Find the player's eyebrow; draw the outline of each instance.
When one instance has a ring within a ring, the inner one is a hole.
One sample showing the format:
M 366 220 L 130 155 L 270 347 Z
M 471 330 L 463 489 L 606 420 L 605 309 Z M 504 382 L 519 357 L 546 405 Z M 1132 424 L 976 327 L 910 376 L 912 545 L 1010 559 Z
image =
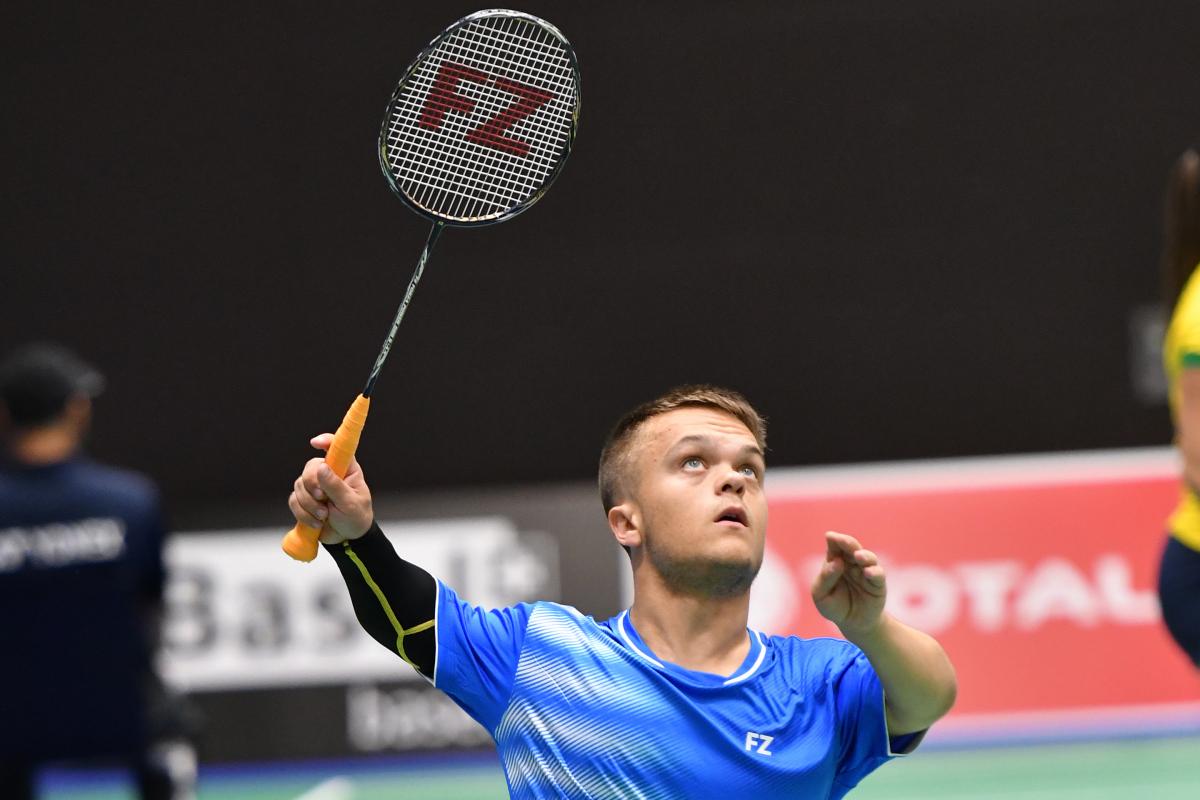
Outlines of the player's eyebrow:
M 690 434 L 683 437 L 679 440 L 669 449 L 668 454 L 673 453 L 688 446 L 693 445 L 712 446 L 716 444 L 715 439 L 710 436 L 699 434 Z M 747 444 L 740 449 L 739 454 L 744 457 L 754 455 L 765 462 L 765 455 L 761 449 L 757 444 Z

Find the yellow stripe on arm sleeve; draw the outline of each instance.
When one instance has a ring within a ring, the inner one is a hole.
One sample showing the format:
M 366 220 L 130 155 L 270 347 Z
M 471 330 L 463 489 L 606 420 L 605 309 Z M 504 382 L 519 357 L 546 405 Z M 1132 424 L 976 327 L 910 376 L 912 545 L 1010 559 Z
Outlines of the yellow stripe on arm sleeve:
M 404 645 L 404 640 L 406 636 L 427 630 L 435 625 L 436 619 L 431 619 L 406 629 L 401 625 L 385 595 L 373 578 L 365 565 L 354 551 L 349 540 L 344 545 L 345 552 L 358 569 L 363 578 L 382 607 L 396 634 L 396 651 L 400 658 L 417 670 L 421 671 L 419 666 L 407 657 Z
M 370 636 L 429 679 L 433 679 L 437 661 L 436 619 L 440 586 L 436 579 L 425 570 L 401 558 L 390 541 L 376 523 L 366 533 L 353 541 L 323 546 L 335 562 L 348 590 L 356 619 Z

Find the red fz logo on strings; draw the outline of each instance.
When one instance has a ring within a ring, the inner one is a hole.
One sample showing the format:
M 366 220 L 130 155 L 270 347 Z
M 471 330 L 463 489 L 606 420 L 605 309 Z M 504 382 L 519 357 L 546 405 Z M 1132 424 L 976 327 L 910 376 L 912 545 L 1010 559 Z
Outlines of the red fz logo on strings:
M 500 76 L 494 78 L 495 88 L 517 97 L 515 101 L 482 124 L 468 132 L 464 138 L 468 141 L 519 156 L 528 155 L 530 143 L 504 134 L 518 122 L 531 114 L 554 97 L 552 93 Z M 476 106 L 476 101 L 455 93 L 459 85 L 463 80 L 485 85 L 492 81 L 490 75 L 464 65 L 443 60 L 426 99 L 418 123 L 423 127 L 435 130 L 442 126 L 447 111 L 454 111 L 464 115 L 470 115 Z

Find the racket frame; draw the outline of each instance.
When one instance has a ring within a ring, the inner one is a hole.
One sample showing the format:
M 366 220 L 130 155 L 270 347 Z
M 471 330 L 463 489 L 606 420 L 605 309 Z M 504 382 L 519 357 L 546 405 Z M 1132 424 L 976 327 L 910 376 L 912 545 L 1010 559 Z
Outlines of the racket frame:
M 581 104 L 580 68 L 574 48 L 558 28 L 545 20 L 527 13 L 506 9 L 489 9 L 472 13 L 449 26 L 436 36 L 410 64 L 392 92 L 385 109 L 384 120 L 378 139 L 378 156 L 381 169 L 392 191 L 410 210 L 432 222 L 459 227 L 480 227 L 506 221 L 526 210 L 543 197 L 560 173 L 570 154 L 578 127 Z M 410 199 L 397 182 L 387 155 L 388 145 L 388 133 L 393 109 L 399 96 L 408 86 L 418 69 L 446 38 L 469 23 L 486 18 L 504 18 L 517 19 L 533 24 L 549 33 L 561 43 L 571 65 L 575 83 L 575 100 L 570 119 L 570 125 L 562 153 L 541 185 L 532 195 L 496 217 L 462 220 L 449 218 L 423 208 Z

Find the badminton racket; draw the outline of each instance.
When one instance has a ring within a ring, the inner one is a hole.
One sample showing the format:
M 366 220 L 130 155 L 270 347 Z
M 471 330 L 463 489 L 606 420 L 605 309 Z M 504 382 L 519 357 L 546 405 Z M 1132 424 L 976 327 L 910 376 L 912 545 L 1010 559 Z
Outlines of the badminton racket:
M 334 473 L 343 478 L 358 446 L 377 379 L 438 238 L 446 225 L 469 227 L 503 222 L 526 210 L 544 195 L 565 164 L 579 123 L 580 83 L 578 63 L 571 45 L 556 27 L 532 15 L 510 10 L 484 10 L 462 18 L 433 39 L 409 67 L 389 100 L 378 142 L 380 166 L 391 189 L 412 210 L 433 223 L 402 300 L 363 389 L 346 414 L 324 458 Z M 282 539 L 283 551 L 298 561 L 315 559 L 321 531 L 300 523 Z

